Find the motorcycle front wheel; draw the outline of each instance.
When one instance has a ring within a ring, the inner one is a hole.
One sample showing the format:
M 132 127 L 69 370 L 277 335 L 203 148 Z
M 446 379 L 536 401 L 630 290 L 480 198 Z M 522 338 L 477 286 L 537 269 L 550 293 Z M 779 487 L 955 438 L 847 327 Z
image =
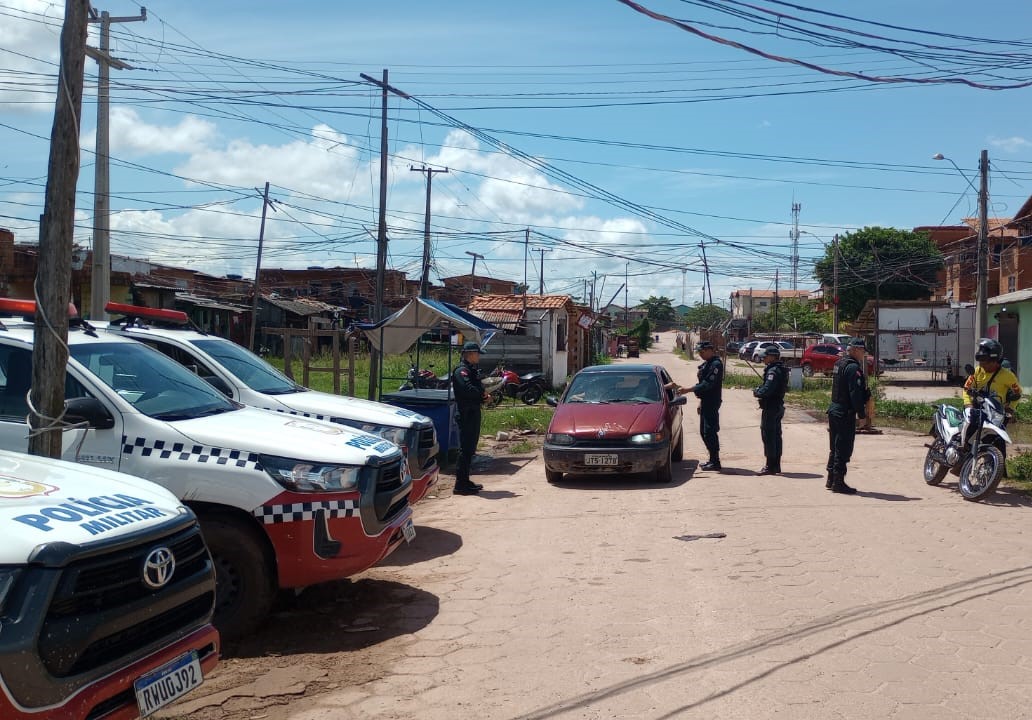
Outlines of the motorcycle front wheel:
M 949 467 L 937 461 L 934 457 L 942 457 L 945 449 L 945 444 L 941 438 L 937 438 L 927 452 L 924 467 L 923 474 L 925 482 L 929 485 L 939 485 L 948 472 Z
M 530 386 L 522 393 L 521 398 L 524 403 L 528 405 L 533 405 L 542 397 L 543 392 L 540 386 L 535 384 Z
M 1005 460 L 1001 451 L 993 446 L 982 446 L 974 457 L 968 457 L 964 462 L 961 468 L 959 482 L 959 488 L 964 498 L 973 501 L 979 501 L 991 495 L 995 490 L 1003 474 Z

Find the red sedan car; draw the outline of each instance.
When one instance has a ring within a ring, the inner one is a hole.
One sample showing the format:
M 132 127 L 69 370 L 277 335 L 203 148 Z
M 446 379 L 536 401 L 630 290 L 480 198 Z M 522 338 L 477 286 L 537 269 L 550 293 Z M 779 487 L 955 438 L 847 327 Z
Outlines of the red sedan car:
M 669 388 L 673 382 L 663 367 L 646 364 L 623 364 L 587 367 L 577 373 L 560 399 L 549 398 L 547 402 L 557 408 L 545 437 L 544 454 L 547 481 L 554 482 L 561 480 L 564 474 L 615 474 L 652 473 L 656 481 L 666 483 L 672 480 L 671 464 L 683 458 L 682 407 L 688 399 Z
M 837 344 L 814 344 L 805 349 L 800 362 L 803 375 L 809 377 L 815 374 L 831 374 L 835 362 L 845 354 L 846 346 Z M 871 375 L 874 371 L 874 360 L 872 356 L 866 355 L 867 373 Z

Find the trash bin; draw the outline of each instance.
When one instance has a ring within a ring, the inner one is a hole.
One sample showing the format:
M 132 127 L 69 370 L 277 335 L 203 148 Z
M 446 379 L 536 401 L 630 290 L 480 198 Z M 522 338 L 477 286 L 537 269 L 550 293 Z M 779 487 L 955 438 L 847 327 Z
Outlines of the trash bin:
M 457 405 L 453 395 L 446 389 L 416 389 L 386 393 L 381 396 L 381 402 L 417 412 L 430 418 L 434 425 L 438 440 L 441 457 L 447 458 L 449 449 L 458 445 L 458 428 L 456 420 Z
M 795 367 L 797 368 L 791 368 L 789 372 L 789 389 L 794 390 L 801 390 L 803 387 L 803 374 L 801 368 Z

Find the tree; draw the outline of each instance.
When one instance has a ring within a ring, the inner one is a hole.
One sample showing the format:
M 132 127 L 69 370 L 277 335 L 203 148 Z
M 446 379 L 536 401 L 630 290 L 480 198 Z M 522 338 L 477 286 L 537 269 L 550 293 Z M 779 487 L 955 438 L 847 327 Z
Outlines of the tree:
M 686 326 L 690 328 L 708 328 L 726 320 L 730 317 L 729 311 L 717 305 L 698 302 L 686 311 L 683 318 Z
M 830 313 L 820 313 L 815 310 L 812 302 L 794 298 L 778 301 L 778 311 L 777 315 L 778 327 L 774 328 L 774 313 L 770 312 L 753 317 L 753 330 L 761 332 L 780 331 L 801 332 L 823 332 L 830 331 L 832 324 Z
M 841 318 L 851 320 L 856 318 L 866 302 L 880 293 L 881 299 L 906 300 L 920 299 L 928 296 L 937 284 L 937 274 L 943 267 L 942 254 L 926 234 L 892 228 L 867 227 L 847 234 L 839 239 L 839 309 Z M 835 255 L 833 247 L 828 246 L 824 257 L 815 263 L 814 276 L 828 290 L 834 286 Z
M 676 319 L 676 314 L 672 305 L 672 299 L 665 296 L 656 297 L 651 296 L 641 301 L 639 305 L 646 310 L 648 318 L 654 321 L 670 321 Z

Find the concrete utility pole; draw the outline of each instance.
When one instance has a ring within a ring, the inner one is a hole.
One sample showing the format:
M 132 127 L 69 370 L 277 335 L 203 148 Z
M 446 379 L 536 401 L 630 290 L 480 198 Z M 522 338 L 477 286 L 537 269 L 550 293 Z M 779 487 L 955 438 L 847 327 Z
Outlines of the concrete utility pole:
M 258 309 L 260 294 L 260 274 L 267 209 L 271 207 L 276 211 L 269 198 L 269 190 L 270 184 L 267 180 L 264 188 L 263 203 L 258 244 L 255 277 L 253 287 L 252 314 L 250 333 L 249 348 L 257 353 L 255 342 L 256 328 L 258 320 Z
M 404 98 L 410 97 L 406 94 L 388 84 L 388 69 L 383 69 L 381 82 L 365 74 L 360 74 L 361 78 L 381 88 L 382 98 L 380 158 L 380 181 L 377 242 L 376 288 L 373 321 L 378 322 L 383 319 L 383 309 L 387 248 L 386 202 L 387 198 L 388 156 L 388 92 L 392 92 Z M 377 395 L 380 367 L 380 352 L 374 349 L 370 352 L 370 369 L 368 399 L 375 400 Z
M 427 298 L 429 286 L 429 271 L 431 259 L 430 227 L 431 209 L 431 197 L 432 177 L 434 173 L 449 173 L 448 168 L 436 169 L 425 166 L 417 168 L 410 165 L 410 171 L 426 173 L 426 197 L 424 227 L 424 240 L 423 257 L 420 287 L 420 298 Z
M 64 407 L 65 376 L 67 363 L 68 307 L 70 292 L 72 242 L 74 230 L 75 195 L 80 159 L 79 139 L 89 7 L 88 0 L 66 0 L 64 19 L 60 39 L 60 62 L 49 157 L 44 210 L 40 223 L 39 260 L 35 289 L 38 304 L 35 322 L 30 401 L 34 412 L 30 413 L 28 450 L 31 454 L 60 459 L 63 444 L 61 426 L 55 419 L 61 417 Z
M 465 254 L 472 256 L 473 260 L 469 288 L 469 300 L 467 305 L 471 302 L 474 294 L 475 273 L 477 261 L 479 259 L 484 259 L 483 255 L 467 250 Z
M 776 268 L 775 279 L 775 287 L 773 299 L 773 332 L 777 334 L 778 328 L 778 302 L 779 280 L 779 270 Z
M 708 304 L 712 305 L 713 302 L 709 274 L 708 262 L 706 258 L 705 243 L 700 243 L 705 276 L 704 290 L 708 296 Z
M 624 288 L 625 300 L 624 323 L 624 328 L 628 329 L 628 321 L 629 311 L 628 302 L 629 274 L 629 263 L 625 263 L 625 279 Z
M 988 177 L 989 167 L 988 150 L 982 149 L 980 156 L 980 186 L 978 198 L 979 218 L 979 225 L 977 255 L 977 274 L 975 335 L 976 343 L 979 338 L 985 337 L 988 325 L 987 309 L 988 275 Z
M 86 46 L 86 54 L 98 62 L 97 127 L 96 131 L 94 205 L 93 259 L 91 274 L 91 296 L 90 319 L 103 320 L 107 318 L 104 308 L 110 298 L 110 213 L 109 146 L 110 68 L 123 69 L 133 69 L 130 65 L 114 58 L 109 54 L 110 36 L 110 24 L 146 21 L 146 8 L 141 7 L 140 15 L 131 17 L 111 17 L 107 10 L 98 14 L 95 9 L 89 8 L 89 23 L 100 23 L 100 49 Z
M 792 208 L 793 228 L 790 234 L 792 241 L 791 267 L 792 275 L 792 289 L 797 291 L 798 287 L 799 246 L 799 214 L 801 210 L 801 203 L 792 202 Z
M 540 253 L 539 283 L 539 295 L 544 295 L 545 291 L 544 276 L 544 265 L 543 260 L 546 249 L 544 248 L 540 248 L 535 251 Z
M 833 333 L 839 333 L 839 289 L 838 285 L 839 271 L 839 237 L 837 233 L 833 236 L 834 259 L 833 257 Z

